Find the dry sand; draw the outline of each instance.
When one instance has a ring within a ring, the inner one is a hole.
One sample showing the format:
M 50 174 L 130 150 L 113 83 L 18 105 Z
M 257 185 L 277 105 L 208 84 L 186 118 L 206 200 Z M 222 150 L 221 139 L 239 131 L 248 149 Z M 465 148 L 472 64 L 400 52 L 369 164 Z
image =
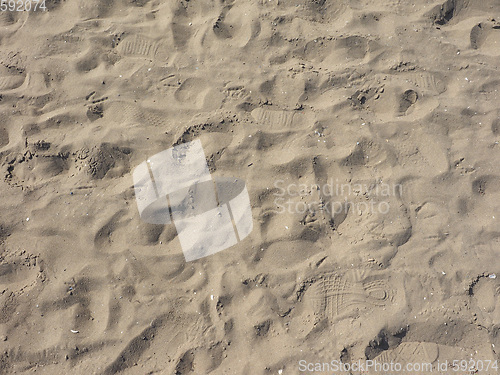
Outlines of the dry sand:
M 446 360 L 500 360 L 500 225 L 500 106 L 500 4 L 499 0 L 257 0 L 161 0 L 46 0 L 47 12 L 0 12 L 0 372 L 4 374 L 299 374 L 301 363 L 366 360 L 441 363 Z M 244 241 L 215 255 L 186 263 L 173 225 L 148 225 L 140 219 L 134 195 L 132 170 L 151 155 L 187 141 L 201 140 L 213 177 L 241 177 L 249 192 L 255 229 Z M 322 208 L 339 200 L 323 190 L 328 181 L 353 188 L 345 198 L 354 205 L 346 212 L 334 214 Z M 292 212 L 278 213 L 277 197 L 291 185 Z M 385 185 L 402 187 L 386 195 L 375 189 Z M 375 202 L 377 209 L 359 210 L 361 202 Z M 299 214 L 306 203 L 312 209 Z M 480 374 L 497 373 L 491 367 Z

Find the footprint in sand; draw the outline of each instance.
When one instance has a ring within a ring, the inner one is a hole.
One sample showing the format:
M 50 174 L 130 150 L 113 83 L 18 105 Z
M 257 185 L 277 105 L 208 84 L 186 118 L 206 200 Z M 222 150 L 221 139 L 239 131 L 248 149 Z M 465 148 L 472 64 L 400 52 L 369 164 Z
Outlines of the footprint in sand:
M 174 97 L 175 95 L 176 100 L 182 103 L 188 103 L 186 102 L 202 104 L 199 102 L 202 101 L 202 93 L 206 90 L 207 86 L 207 82 L 202 78 L 192 77 L 185 80 L 175 92 Z
M 416 103 L 419 97 L 417 92 L 413 90 L 409 89 L 411 90 L 407 90 L 401 95 L 399 103 L 399 112 L 403 114 L 406 113 L 409 108 Z
M 468 16 L 471 17 L 486 12 L 490 14 L 500 9 L 500 3 L 496 0 L 448 0 L 443 3 L 435 6 L 432 10 L 427 13 L 426 16 L 433 20 L 437 25 L 444 25 L 458 22 Z
M 9 144 L 10 138 L 9 139 L 9 134 L 6 128 L 4 127 L 0 127 L 0 148 L 4 147 Z
M 91 179 L 99 180 L 108 177 L 110 178 L 122 176 L 129 171 L 129 161 L 130 149 L 124 147 L 120 147 L 110 143 L 104 143 L 91 147 L 90 149 L 84 148 L 77 152 L 77 167 L 84 168 Z
M 124 122 L 141 124 L 152 127 L 165 128 L 169 126 L 168 117 L 165 112 L 154 109 L 148 109 L 144 108 L 140 105 L 133 102 L 123 101 L 113 101 L 102 105 L 102 113 L 103 117 L 106 121 L 110 121 L 118 123 L 122 123 Z
M 11 90 L 18 88 L 23 84 L 26 78 L 26 74 L 23 69 L 18 68 L 16 69 L 9 69 L 3 66 L 0 66 L 0 92 L 4 91 Z
M 6 12 L 2 11 L 0 14 L 0 27 L 7 27 L 11 25 L 15 22 L 14 16 L 12 12 Z
M 11 290 L 24 290 L 29 289 L 36 284 L 37 280 L 41 278 L 40 276 L 43 269 L 37 256 L 31 254 L 22 253 L 3 259 L 0 263 L 0 283 L 6 287 Z
M 497 22 L 482 22 L 473 27 L 470 34 L 470 38 L 471 48 L 479 51 L 484 54 L 493 55 L 495 56 L 500 55 L 500 22 L 496 21 Z
M 52 150 L 49 142 L 39 140 L 35 142 L 29 142 L 27 151 L 23 154 L 18 154 L 18 156 L 7 164 L 3 164 L 7 169 L 5 180 L 9 185 L 26 189 L 32 189 L 46 179 L 57 176 L 68 170 L 68 154 Z M 8 133 L 4 142 L 9 142 Z M 1 145 L 2 133 L 0 129 L 0 143 Z
M 7 90 L 11 90 L 20 87 L 23 83 L 25 79 L 25 75 L 3 75 L 5 76 L 0 76 L 0 91 Z
M 315 21 L 332 22 L 338 20 L 344 12 L 348 9 L 348 5 L 346 1 L 342 0 L 324 1 L 326 0 L 295 0 L 284 2 L 284 6 L 296 12 L 296 16 L 308 20 Z M 278 2 L 279 5 L 282 2 Z
M 320 316 L 325 317 L 332 321 L 338 317 L 347 314 L 352 313 L 358 310 L 382 308 L 387 307 L 393 303 L 397 292 L 396 290 L 392 288 L 387 279 L 382 277 L 365 275 L 363 271 L 356 270 L 343 275 L 333 272 L 324 273 L 317 278 L 308 291 L 308 298 L 312 303 L 315 313 Z
M 493 121 L 492 120 L 491 128 L 491 132 L 496 136 L 500 135 L 500 118 L 498 118 Z
M 210 354 L 218 356 L 217 345 L 213 345 L 214 335 L 214 330 L 209 327 L 204 317 L 197 314 L 185 313 L 176 301 L 170 300 L 156 306 L 154 310 L 144 311 L 143 315 L 150 317 L 150 323 L 144 326 L 142 330 L 128 336 L 127 340 L 120 339 L 120 343 L 116 343 L 112 361 L 107 360 L 106 367 L 102 374 L 114 374 L 125 371 L 142 363 L 143 370 L 150 374 L 159 365 L 165 373 L 185 374 L 191 373 L 191 369 L 194 365 L 199 371 L 204 368 L 201 366 L 217 367 L 222 359 L 218 361 Z M 114 329 L 113 336 L 118 337 L 124 337 L 118 332 L 130 328 L 119 319 L 119 325 Z M 160 352 L 164 353 L 157 363 L 152 363 L 148 360 Z M 203 364 L 199 360 L 211 358 L 211 362 Z M 165 352 L 166 347 L 171 348 Z M 212 340 L 212 345 L 207 344 Z
M 0 40 L 0 44 L 5 44 L 5 41 L 1 41 L 4 37 L 13 35 L 17 31 L 22 27 L 23 27 L 27 20 L 28 16 L 28 12 L 16 12 L 0 11 Z
M 389 84 L 384 87 L 377 88 L 373 87 L 355 92 L 351 97 L 351 101 L 355 107 L 375 113 L 382 119 L 388 121 L 398 119 L 409 119 L 413 120 L 416 117 L 420 117 L 427 112 L 415 110 L 421 107 L 416 105 L 421 96 L 415 89 L 406 87 L 402 85 L 393 85 L 391 81 Z
M 430 368 L 426 370 L 428 371 L 420 369 L 418 373 L 431 373 L 433 368 L 436 369 L 433 367 L 439 356 L 439 345 L 434 343 L 422 342 L 406 342 L 400 344 L 398 347 L 385 351 L 373 359 L 379 363 L 384 364 L 397 363 L 402 365 L 403 367 L 407 364 L 419 364 L 424 363 Z
M 500 177 L 496 175 L 481 175 L 476 178 L 472 183 L 472 190 L 473 194 L 481 196 L 499 193 L 500 189 Z
M 421 71 L 417 72 L 411 72 L 403 75 L 402 77 L 407 77 L 406 79 L 410 82 L 414 84 L 419 90 L 423 91 L 428 94 L 433 95 L 438 95 L 446 91 L 446 83 L 443 77 L 440 77 L 437 73 L 433 73 L 425 71 Z
M 173 93 L 176 100 L 184 105 L 189 105 L 194 108 L 207 110 L 219 108 L 221 106 L 224 99 L 224 94 L 215 87 L 211 87 L 210 82 L 204 78 L 193 77 L 189 77 L 182 82 L 178 89 Z
M 421 374 L 442 373 L 442 369 L 438 368 L 438 364 L 442 364 L 447 361 L 451 365 L 454 360 L 464 360 L 472 358 L 470 352 L 458 347 L 438 344 L 431 342 L 403 342 L 395 348 L 387 350 L 382 353 L 372 360 L 382 364 L 388 364 L 392 363 L 401 365 L 402 371 L 398 372 L 404 374 Z M 377 374 L 377 372 L 373 371 L 368 374 Z M 472 362 L 468 363 L 469 367 Z M 449 371 L 448 367 L 445 371 Z
M 116 2 L 114 1 L 83 0 L 79 0 L 77 3 L 80 16 L 82 20 L 99 19 L 105 18 L 109 17 L 114 9 Z M 60 1 L 55 1 L 53 2 L 59 5 Z M 53 9 L 48 8 L 49 11 Z
M 335 46 L 337 50 L 334 53 L 336 54 L 339 61 L 345 61 L 346 59 L 353 60 L 362 59 L 375 47 L 375 43 L 370 41 L 368 38 L 354 35 L 342 38 L 337 41 Z
M 271 101 L 273 105 L 279 106 L 284 109 L 298 108 L 300 104 L 306 100 L 308 91 L 306 91 L 311 89 L 311 83 L 306 75 L 294 75 L 287 72 L 280 72 L 261 82 L 258 88 L 262 102 Z
M 259 35 L 261 28 L 260 23 L 256 16 L 252 4 L 239 3 L 224 7 L 224 8 L 215 22 L 212 27 L 213 33 L 219 40 L 228 42 L 233 46 L 240 47 L 244 47 Z
M 499 300 L 500 294 L 500 285 L 495 276 L 491 275 L 488 277 L 484 276 L 479 278 L 475 284 L 468 290 L 472 301 L 472 308 L 477 317 L 479 323 L 489 329 L 491 326 L 500 324 L 500 304 Z
M 127 57 L 135 57 L 149 59 L 155 59 L 160 48 L 160 42 L 140 35 L 130 35 L 118 44 L 116 48 L 121 55 Z
M 400 344 L 397 348 L 383 352 L 375 359 L 384 363 L 390 363 L 391 360 L 395 362 L 404 363 L 421 361 L 425 361 L 427 363 L 433 363 L 439 358 L 439 348 L 438 344 L 425 342 L 408 342 Z
M 251 112 L 252 117 L 258 124 L 263 126 L 267 128 L 268 127 L 279 129 L 285 129 L 291 127 L 296 111 L 274 110 L 269 109 L 262 107 L 258 107 Z
M 19 69 L 21 73 L 0 75 L 0 95 L 30 96 L 35 98 L 39 98 L 50 93 L 52 90 L 45 80 L 45 75 L 40 72 L 30 72 L 26 73 L 23 69 Z

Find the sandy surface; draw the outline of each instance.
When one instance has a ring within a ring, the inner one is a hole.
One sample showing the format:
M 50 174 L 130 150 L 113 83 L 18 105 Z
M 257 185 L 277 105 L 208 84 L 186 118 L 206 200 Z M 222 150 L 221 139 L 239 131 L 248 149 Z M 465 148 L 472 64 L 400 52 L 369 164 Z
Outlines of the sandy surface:
M 497 373 L 485 364 L 500 359 L 500 245 L 500 115 L 500 3 L 496 0 L 358 0 L 252 0 L 246 1 L 46 0 L 47 12 L 0 12 L 0 372 L 55 374 L 284 374 L 312 373 L 300 365 L 335 361 L 428 362 L 435 368 L 445 361 L 468 360 L 466 375 L 483 363 L 483 374 Z M 149 225 L 139 218 L 132 176 L 134 168 L 153 154 L 192 140 L 201 140 L 212 177 L 239 177 L 247 183 L 253 218 L 253 233 L 233 247 L 190 263 L 185 261 L 174 225 Z

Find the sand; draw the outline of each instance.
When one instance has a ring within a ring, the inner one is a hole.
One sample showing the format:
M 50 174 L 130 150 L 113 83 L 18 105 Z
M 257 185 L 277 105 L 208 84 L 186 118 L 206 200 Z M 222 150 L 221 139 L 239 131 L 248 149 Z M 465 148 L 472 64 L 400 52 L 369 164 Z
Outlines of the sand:
M 46 0 L 47 12 L 0 12 L 0 374 L 309 374 L 313 364 L 366 361 L 431 364 L 436 374 L 445 361 L 467 361 L 466 373 L 494 374 L 491 364 L 500 359 L 500 183 L 500 111 L 499 107 L 500 3 L 496 0 L 344 0 L 163 0 L 68 1 Z M 253 231 L 236 245 L 207 257 L 186 263 L 174 225 L 148 224 L 139 215 L 132 176 L 134 168 L 155 153 L 195 140 L 201 141 L 212 177 L 243 179 L 249 192 Z

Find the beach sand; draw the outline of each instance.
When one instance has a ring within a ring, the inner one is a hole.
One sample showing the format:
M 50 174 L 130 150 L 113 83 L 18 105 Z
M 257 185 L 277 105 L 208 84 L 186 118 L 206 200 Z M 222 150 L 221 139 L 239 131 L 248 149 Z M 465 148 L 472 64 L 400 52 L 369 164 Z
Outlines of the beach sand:
M 500 3 L 496 0 L 356 0 L 161 0 L 46 0 L 47 11 L 0 13 L 0 374 L 263 374 L 338 373 L 317 371 L 316 363 L 377 361 L 381 363 L 430 363 L 435 373 L 445 373 L 440 366 L 466 360 L 466 373 L 494 374 L 500 348 L 500 107 Z M 234 177 L 244 180 L 249 193 L 254 231 L 236 245 L 207 257 L 186 263 L 174 225 L 149 224 L 141 219 L 135 199 L 133 169 L 152 155 L 195 139 L 201 142 L 212 177 Z M 385 373 L 372 369 L 352 373 Z

